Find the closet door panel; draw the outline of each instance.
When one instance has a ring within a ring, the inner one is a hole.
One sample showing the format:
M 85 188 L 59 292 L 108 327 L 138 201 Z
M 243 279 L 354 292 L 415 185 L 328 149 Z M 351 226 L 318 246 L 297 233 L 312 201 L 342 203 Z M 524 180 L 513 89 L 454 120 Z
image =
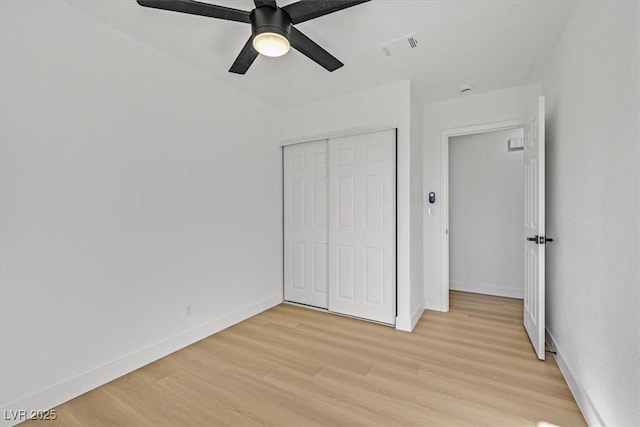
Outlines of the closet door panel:
M 325 308 L 328 306 L 328 292 L 327 279 L 328 273 L 327 240 L 328 236 L 327 221 L 328 217 L 327 166 L 327 140 L 288 146 L 284 148 L 284 300 Z
M 395 209 L 395 131 L 384 131 L 340 138 L 329 139 L 329 309 L 336 312 L 390 324 L 395 323 L 396 274 Z

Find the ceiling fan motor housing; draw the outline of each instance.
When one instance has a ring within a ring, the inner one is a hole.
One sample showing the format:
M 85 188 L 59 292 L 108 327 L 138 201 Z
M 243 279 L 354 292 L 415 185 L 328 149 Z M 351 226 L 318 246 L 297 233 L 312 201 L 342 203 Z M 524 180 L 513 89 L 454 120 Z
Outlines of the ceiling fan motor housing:
M 258 7 L 251 12 L 250 19 L 252 26 L 252 35 L 255 36 L 266 32 L 275 33 L 281 35 L 290 41 L 291 23 L 291 19 L 287 13 L 280 8 L 275 8 L 268 6 L 261 6 L 263 7 Z

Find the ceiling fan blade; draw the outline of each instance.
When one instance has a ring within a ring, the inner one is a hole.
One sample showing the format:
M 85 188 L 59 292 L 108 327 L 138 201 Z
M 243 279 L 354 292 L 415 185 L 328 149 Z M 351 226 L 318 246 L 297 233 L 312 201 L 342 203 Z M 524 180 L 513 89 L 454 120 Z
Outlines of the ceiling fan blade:
M 292 24 L 297 24 L 303 22 L 328 14 L 332 13 L 370 1 L 371 0 L 303 0 L 281 7 L 290 15 Z
M 138 4 L 142 6 L 147 7 L 170 11 L 186 13 L 196 15 L 246 23 L 250 23 L 250 12 L 242 10 L 209 4 L 191 0 L 137 0 Z
M 255 60 L 259 53 L 254 49 L 252 42 L 253 36 L 251 36 L 246 43 L 229 70 L 229 72 L 239 74 L 245 74 L 249 68 Z
M 277 8 L 277 5 L 275 0 L 254 0 L 254 3 L 256 7 L 266 6 L 270 6 L 274 8 Z
M 329 71 L 333 71 L 345 65 L 337 59 L 294 27 L 292 25 L 290 35 L 290 42 L 292 47 L 293 47 Z

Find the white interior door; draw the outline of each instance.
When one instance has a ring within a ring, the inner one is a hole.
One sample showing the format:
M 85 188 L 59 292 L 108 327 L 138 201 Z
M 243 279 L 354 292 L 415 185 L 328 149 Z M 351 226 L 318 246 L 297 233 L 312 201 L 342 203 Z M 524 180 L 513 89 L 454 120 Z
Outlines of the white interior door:
M 328 308 L 327 277 L 328 270 L 327 259 L 328 218 L 327 167 L 327 140 L 293 145 L 284 147 L 284 296 L 285 300 L 324 308 Z
M 525 124 L 524 133 L 524 159 L 525 205 L 524 238 L 524 325 L 539 359 L 545 360 L 545 245 L 546 241 L 545 232 L 545 110 L 544 97 L 539 97 L 538 103 L 537 114 L 530 123 Z
M 338 138 L 329 140 L 329 310 L 336 312 L 390 324 L 395 323 L 396 261 L 395 226 L 396 222 L 395 191 L 395 131 L 388 130 L 378 132 Z

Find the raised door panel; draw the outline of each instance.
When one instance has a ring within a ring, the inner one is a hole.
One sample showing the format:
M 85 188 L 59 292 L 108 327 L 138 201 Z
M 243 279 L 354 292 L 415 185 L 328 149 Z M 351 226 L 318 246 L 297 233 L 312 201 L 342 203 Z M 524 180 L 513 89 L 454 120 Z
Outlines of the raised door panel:
M 355 248 L 352 246 L 348 246 L 336 245 L 336 259 L 334 271 L 336 278 L 336 288 L 335 297 L 337 300 L 353 302 L 355 297 Z

